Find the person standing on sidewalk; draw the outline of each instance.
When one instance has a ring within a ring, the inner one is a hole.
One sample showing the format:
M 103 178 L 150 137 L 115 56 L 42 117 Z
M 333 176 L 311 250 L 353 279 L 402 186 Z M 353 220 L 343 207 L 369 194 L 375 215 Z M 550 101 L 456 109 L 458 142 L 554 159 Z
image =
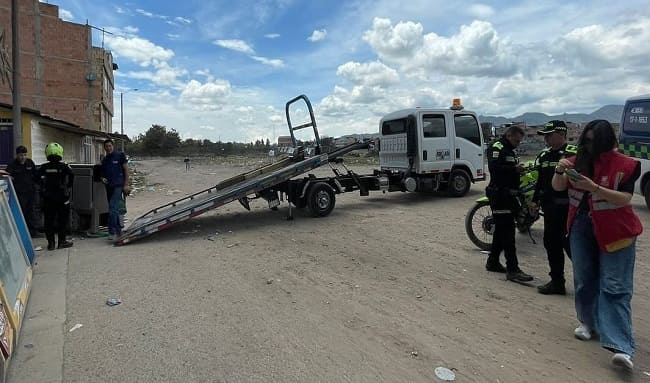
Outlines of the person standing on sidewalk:
M 554 191 L 552 187 L 552 180 L 555 169 L 560 159 L 576 155 L 577 147 L 567 144 L 567 127 L 564 121 L 553 120 L 546 123 L 543 129 L 538 131 L 538 135 L 543 135 L 547 147 L 538 156 L 536 160 L 539 174 L 534 194 L 530 208 L 535 209 L 541 208 L 544 214 L 544 232 L 543 241 L 549 264 L 551 281 L 538 287 L 538 293 L 546 295 L 556 294 L 561 295 L 566 295 L 564 274 L 565 252 L 570 257 L 569 241 L 566 235 L 566 225 L 568 214 L 569 200 L 567 191 Z
M 109 235 L 109 239 L 114 240 L 120 236 L 122 232 L 122 227 L 121 214 L 123 214 L 124 202 L 124 196 L 130 194 L 129 177 L 129 171 L 126 157 L 124 153 L 115 150 L 113 139 L 106 139 L 103 144 L 106 155 L 101 161 L 102 179 L 106 186 L 106 191 L 109 207 L 109 220 L 108 225 Z
M 503 137 L 492 144 L 487 151 L 488 166 L 490 174 L 490 181 L 485 193 L 489 199 L 495 225 L 492 246 L 486 264 L 486 270 L 493 272 L 506 273 L 506 280 L 522 283 L 533 281 L 533 277 L 525 273 L 519 268 L 515 243 L 515 215 L 520 207 L 517 201 L 517 195 L 519 191 L 520 177 L 523 167 L 518 164 L 518 156 L 514 150 L 524 138 L 524 130 L 520 127 L 513 125 L 506 132 Z M 500 263 L 499 258 L 503 250 L 506 260 L 506 268 Z
M 36 238 L 40 236 L 38 232 L 34 216 L 34 201 L 36 197 L 36 185 L 38 181 L 38 177 L 36 165 L 31 159 L 26 156 L 28 152 L 26 147 L 21 145 L 16 148 L 16 157 L 14 161 L 7 166 L 7 172 L 11 175 L 13 184 L 18 198 L 25 221 L 32 237 Z
M 635 344 L 632 327 L 631 302 L 633 291 L 636 238 L 644 231 L 641 222 L 630 205 L 636 180 L 640 177 L 640 163 L 616 150 L 618 146 L 614 129 L 607 120 L 594 120 L 586 125 L 578 142 L 578 151 L 575 157 L 560 160 L 551 184 L 556 191 L 568 190 L 570 208 L 567 222 L 573 263 L 576 313 L 580 324 L 573 332 L 579 340 L 590 340 L 595 334 L 599 334 L 601 346 L 614 353 L 611 363 L 629 370 L 633 368 L 633 359 Z
M 73 185 L 74 176 L 69 165 L 62 161 L 63 155 L 63 149 L 60 144 L 54 142 L 47 144 L 45 150 L 45 154 L 48 162 L 41 165 L 38 171 L 41 187 L 41 193 L 43 200 L 44 223 L 46 236 L 48 244 L 47 250 L 55 250 L 55 236 L 58 235 L 58 249 L 74 246 L 72 242 L 66 239 L 66 235 L 69 230 L 71 193 Z

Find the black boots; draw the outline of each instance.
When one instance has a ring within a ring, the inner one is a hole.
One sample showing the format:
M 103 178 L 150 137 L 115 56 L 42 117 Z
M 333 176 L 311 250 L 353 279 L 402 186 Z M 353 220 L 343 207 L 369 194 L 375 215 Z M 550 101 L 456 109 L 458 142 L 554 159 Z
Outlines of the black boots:
M 537 287 L 539 293 L 545 295 L 566 295 L 565 281 L 561 280 L 551 280 L 551 281 L 543 285 Z
M 58 238 L 58 249 L 68 248 L 73 246 L 73 242 L 66 240 L 66 236 L 64 235 L 59 235 Z M 55 243 L 55 239 L 54 234 L 48 234 L 46 235 L 48 243 L 47 248 L 47 249 L 51 251 L 51 250 L 55 250 L 57 247 Z
M 506 269 L 498 260 L 496 261 L 492 261 L 488 259 L 485 266 L 487 271 L 499 273 L 506 273 Z
M 520 283 L 524 283 L 532 281 L 534 278 L 530 275 L 525 273 L 519 269 L 513 272 L 507 272 L 506 275 L 506 279 L 513 282 Z

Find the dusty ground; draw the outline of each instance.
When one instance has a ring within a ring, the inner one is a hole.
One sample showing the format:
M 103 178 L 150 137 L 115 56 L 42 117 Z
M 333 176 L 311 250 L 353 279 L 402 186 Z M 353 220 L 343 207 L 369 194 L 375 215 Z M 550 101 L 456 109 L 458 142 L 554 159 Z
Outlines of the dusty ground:
M 294 221 L 286 221 L 286 203 L 277 213 L 268 209 L 263 201 L 254 201 L 251 213 L 234 203 L 125 247 L 110 247 L 103 238 L 77 242 L 68 259 L 66 330 L 80 322 L 85 327 L 65 335 L 64 382 L 438 382 L 433 370 L 440 365 L 454 370 L 458 382 L 585 382 L 650 381 L 650 323 L 644 319 L 650 315 L 648 268 L 649 241 L 646 233 L 639 241 L 633 313 L 638 347 L 635 373 L 631 376 L 618 373 L 609 366 L 609 353 L 600 349 L 597 342 L 579 342 L 571 335 L 576 322 L 573 307 L 573 291 L 566 297 L 538 295 L 536 289 L 504 281 L 503 276 L 484 271 L 484 256 L 468 241 L 463 228 L 464 215 L 485 186 L 477 183 L 466 198 L 451 199 L 426 195 L 398 193 L 361 197 L 354 193 L 338 196 L 336 208 L 330 216 L 316 220 L 299 211 Z M 130 218 L 157 205 L 207 187 L 254 164 L 193 163 L 192 171 L 185 173 L 182 161 L 153 160 L 140 163 L 137 170 L 147 172 L 146 184 L 129 201 Z M 534 246 L 526 236 L 517 236 L 521 267 L 537 277 L 535 284 L 546 282 L 548 269 L 541 241 L 541 226 L 532 231 L 539 243 Z M 650 214 L 637 196 L 634 205 L 650 231 Z M 112 308 L 105 305 L 106 298 L 119 295 L 125 303 Z

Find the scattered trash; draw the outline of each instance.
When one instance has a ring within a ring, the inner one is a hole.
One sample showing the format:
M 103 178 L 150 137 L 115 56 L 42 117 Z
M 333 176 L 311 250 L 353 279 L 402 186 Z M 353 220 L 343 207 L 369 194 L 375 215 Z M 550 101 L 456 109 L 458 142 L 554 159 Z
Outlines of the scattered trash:
M 645 371 L 643 373 L 645 374 L 643 375 L 650 376 L 650 373 Z
M 198 232 L 198 230 L 192 230 L 190 231 L 184 231 L 180 233 L 182 234 L 192 234 Z
M 29 344 L 25 344 L 24 347 L 30 349 L 34 347 L 34 345 L 30 343 Z
M 491 252 L 487 250 L 481 250 L 480 252 L 483 254 L 488 254 Z
M 72 332 L 84 326 L 82 325 L 84 324 L 78 324 L 80 323 L 76 324 L 68 331 L 71 332 Z
M 418 351 L 412 351 L 411 354 L 413 357 L 417 357 L 418 355 Z
M 418 299 L 422 299 L 423 297 L 423 296 L 418 294 L 417 296 L 416 294 L 416 298 Z
M 109 298 L 108 300 L 107 298 L 106 304 L 109 306 L 116 306 L 122 303 L 122 300 L 119 298 Z
M 239 244 L 234 243 L 236 244 L 231 244 L 227 245 L 227 248 L 231 248 L 238 245 Z
M 266 282 L 266 284 L 270 284 L 269 285 L 273 283 L 275 281 L 272 279 L 268 279 Z
M 210 241 L 215 241 L 215 236 L 208 236 L 206 239 Z
M 36 251 L 40 251 L 43 250 L 42 246 L 37 246 L 33 249 Z
M 440 379 L 444 381 L 454 381 L 455 379 L 455 373 L 451 370 L 447 368 L 443 367 L 436 367 L 434 371 L 437 377 Z

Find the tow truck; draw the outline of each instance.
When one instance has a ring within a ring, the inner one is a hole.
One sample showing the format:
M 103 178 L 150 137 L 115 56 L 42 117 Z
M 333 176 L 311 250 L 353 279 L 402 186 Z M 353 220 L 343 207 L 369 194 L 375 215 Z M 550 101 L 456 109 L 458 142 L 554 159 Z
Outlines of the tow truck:
M 459 99 L 455 99 L 449 109 L 413 108 L 390 113 L 379 121 L 379 147 L 380 169 L 375 169 L 372 174 L 360 175 L 348 168 L 343 161 L 344 155 L 356 150 L 367 149 L 371 141 L 355 142 L 324 154 L 311 102 L 304 94 L 286 102 L 285 113 L 292 143 L 275 162 L 232 177 L 204 190 L 155 208 L 136 218 L 115 242 L 117 246 L 127 244 L 231 202 L 238 201 L 245 209 L 250 210 L 250 201 L 263 198 L 274 211 L 285 199 L 289 205 L 289 219 L 293 219 L 292 207 L 306 208 L 313 217 L 326 217 L 334 208 L 337 194 L 358 191 L 361 196 L 368 196 L 370 191 L 395 192 L 430 192 L 443 191 L 454 198 L 465 195 L 473 182 L 485 180 L 482 131 L 476 113 L 464 110 Z M 297 125 L 291 124 L 290 107 L 299 102 L 305 103 L 309 114 L 309 122 Z M 295 131 L 309 128 L 313 129 L 313 150 L 298 146 Z M 329 177 L 318 177 L 310 173 L 301 178 L 295 178 L 329 163 L 334 174 Z

